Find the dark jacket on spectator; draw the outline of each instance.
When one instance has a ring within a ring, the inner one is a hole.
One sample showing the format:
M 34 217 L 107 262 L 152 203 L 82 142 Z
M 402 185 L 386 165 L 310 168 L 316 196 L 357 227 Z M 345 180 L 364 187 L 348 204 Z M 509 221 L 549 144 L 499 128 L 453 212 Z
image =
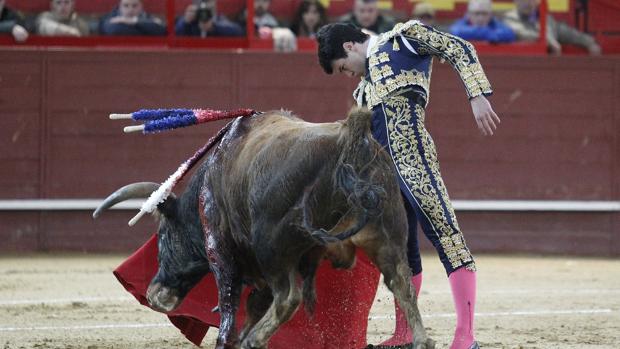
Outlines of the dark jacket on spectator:
M 395 21 L 391 18 L 382 14 L 380 14 L 377 18 L 376 22 L 372 26 L 368 28 L 363 28 L 373 32 L 377 34 L 381 34 L 390 30 L 394 27 Z M 346 23 L 350 23 L 360 28 L 362 28 L 360 24 L 357 21 L 355 17 L 352 12 L 341 17 L 340 16 L 339 22 Z
M 166 29 L 164 25 L 159 23 L 153 16 L 144 12 L 138 17 L 138 22 L 134 25 L 130 25 L 122 23 L 110 23 L 110 20 L 115 17 L 119 16 L 119 10 L 117 7 L 115 10 L 101 18 L 99 26 L 99 32 L 103 35 L 115 35 L 138 36 L 142 35 L 149 36 L 159 36 L 166 35 Z
M 244 30 L 237 24 L 229 20 L 224 15 L 217 15 L 213 20 L 213 29 L 207 33 L 207 36 L 219 37 L 232 36 L 244 36 Z M 201 32 L 198 24 L 198 20 L 189 23 L 182 17 L 177 20 L 175 27 L 175 31 L 176 35 L 185 36 L 200 36 Z
M 561 44 L 568 44 L 580 46 L 586 48 L 595 43 L 595 39 L 591 36 L 576 29 L 564 23 L 556 21 L 551 15 L 547 15 L 547 42 L 555 42 Z M 538 14 L 529 18 L 520 15 L 516 9 L 506 13 L 504 16 L 505 23 L 512 28 L 519 40 L 524 41 L 536 41 L 539 37 L 539 21 Z
M 279 24 L 276 18 L 270 13 L 266 13 L 259 17 L 255 15 L 254 22 L 254 27 L 255 33 L 258 33 L 258 29 L 261 27 L 265 27 L 274 28 L 279 27 Z M 245 9 L 238 13 L 234 18 L 235 22 L 243 29 L 244 36 L 247 28 L 247 10 Z
M 450 33 L 466 40 L 474 40 L 494 42 L 511 42 L 516 40 L 516 36 L 512 29 L 494 17 L 493 17 L 486 27 L 474 26 L 470 24 L 467 18 L 463 18 L 454 23 L 450 28 Z
M 19 25 L 24 26 L 23 19 L 19 13 L 5 6 L 0 13 L 0 33 L 11 33 L 15 25 Z

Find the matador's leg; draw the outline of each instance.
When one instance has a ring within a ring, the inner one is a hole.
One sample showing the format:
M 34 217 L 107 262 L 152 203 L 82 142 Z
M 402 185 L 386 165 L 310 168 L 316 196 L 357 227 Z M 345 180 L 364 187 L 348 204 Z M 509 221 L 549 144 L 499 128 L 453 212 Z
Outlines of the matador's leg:
M 413 102 L 405 96 L 401 95 L 390 98 L 387 102 L 382 104 L 388 136 L 389 151 L 398 172 L 398 178 L 404 195 L 416 210 L 418 219 L 426 235 L 436 248 L 448 275 L 457 269 L 464 267 L 470 270 L 475 271 L 475 264 L 470 252 L 466 245 L 440 173 L 435 147 L 431 137 L 424 127 L 424 110 L 422 106 Z
M 412 277 L 410 281 L 416 293 L 416 300 L 420 293 L 422 281 L 422 267 L 417 234 L 417 228 L 418 222 L 415 208 L 411 204 L 409 198 L 402 192 L 403 200 L 407 216 L 408 228 L 407 251 L 408 264 L 412 272 Z M 395 328 L 392 336 L 379 345 L 386 347 L 395 347 L 409 344 L 413 342 L 413 333 L 406 319 L 406 316 L 396 300 L 394 300 L 395 312 Z M 379 113 L 379 115 L 374 115 L 372 125 L 373 136 L 389 153 L 389 148 L 387 130 L 383 115 Z
M 449 277 L 457 313 L 457 328 L 451 349 L 467 348 L 476 345 L 473 334 L 473 319 L 475 300 L 475 264 L 459 226 L 440 173 L 436 150 L 431 137 L 424 126 L 424 108 L 403 94 L 390 98 L 381 105 L 385 119 L 388 148 L 397 170 L 401 189 L 408 200 L 416 210 L 417 216 L 425 234 L 434 245 Z
M 412 276 L 410 281 L 416 293 L 416 299 L 419 299 L 419 297 L 422 281 L 422 267 L 417 236 L 417 219 L 415 210 L 404 196 L 404 203 L 407 215 L 409 233 L 407 243 L 407 254 L 409 267 L 411 268 Z M 395 326 L 393 335 L 388 339 L 380 344 L 383 346 L 397 346 L 407 344 L 413 342 L 413 332 L 407 322 L 405 314 L 396 300 L 394 300 L 395 312 Z

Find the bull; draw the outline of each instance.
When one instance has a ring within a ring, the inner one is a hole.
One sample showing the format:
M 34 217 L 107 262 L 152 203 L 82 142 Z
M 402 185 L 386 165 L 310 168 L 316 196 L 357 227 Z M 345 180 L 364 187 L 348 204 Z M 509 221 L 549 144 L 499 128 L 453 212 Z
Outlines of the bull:
M 353 109 L 345 121 L 319 124 L 306 122 L 286 112 L 276 111 L 234 120 L 208 152 L 181 197 L 171 196 L 157 205 L 158 231 L 158 270 L 147 289 L 147 299 L 153 309 L 163 312 L 174 310 L 192 288 L 209 272 L 213 273 L 217 284 L 221 319 L 216 348 L 266 348 L 269 339 L 283 323 L 290 319 L 301 303 L 311 312 L 316 301 L 314 278 L 321 259 L 329 258 L 335 267 L 346 268 L 353 266 L 356 248 L 362 248 L 383 275 L 385 283 L 402 307 L 415 334 L 414 348 L 434 348 L 434 342 L 425 332 L 410 281 L 411 272 L 406 261 L 407 220 L 391 160 L 370 134 L 370 113 L 364 109 Z M 160 184 L 143 182 L 128 185 L 111 194 L 95 211 L 94 217 L 115 204 L 129 199 L 145 197 L 158 188 Z M 246 319 L 241 334 L 237 333 L 235 321 L 243 284 L 255 286 L 248 298 Z M 303 281 L 301 287 L 296 283 L 299 276 Z

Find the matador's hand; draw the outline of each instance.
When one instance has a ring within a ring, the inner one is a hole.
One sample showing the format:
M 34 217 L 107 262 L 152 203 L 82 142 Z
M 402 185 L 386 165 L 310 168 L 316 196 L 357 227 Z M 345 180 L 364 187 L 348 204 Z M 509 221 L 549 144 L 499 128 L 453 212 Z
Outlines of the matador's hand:
M 489 102 L 484 95 L 479 96 L 475 97 L 470 100 L 471 105 L 474 116 L 479 129 L 483 135 L 493 135 L 493 131 L 497 128 L 496 123 L 498 124 L 501 122 L 499 118 L 492 108 Z

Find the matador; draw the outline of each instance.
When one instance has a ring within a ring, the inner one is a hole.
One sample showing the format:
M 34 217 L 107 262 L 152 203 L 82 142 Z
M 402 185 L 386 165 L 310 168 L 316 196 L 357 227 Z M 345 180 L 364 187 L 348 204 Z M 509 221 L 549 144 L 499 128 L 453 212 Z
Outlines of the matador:
M 479 347 L 474 335 L 474 311 L 476 296 L 476 269 L 474 260 L 466 244 L 440 173 L 439 164 L 434 143 L 424 124 L 426 106 L 428 102 L 433 58 L 448 62 L 459 74 L 469 98 L 476 123 L 483 134 L 491 136 L 500 120 L 485 97 L 492 94 L 492 89 L 479 61 L 474 48 L 469 42 L 413 20 L 398 24 L 390 31 L 378 36 L 369 35 L 352 25 L 339 23 L 327 25 L 320 30 L 317 36 L 319 43 L 318 55 L 321 66 L 327 74 L 337 72 L 362 79 L 353 95 L 358 105 L 366 105 L 372 112 L 372 132 L 375 139 L 382 145 L 392 158 L 408 218 L 409 235 L 408 242 L 408 261 L 413 275 L 411 281 L 418 295 L 422 280 L 422 268 L 416 230 L 419 222 L 425 235 L 435 247 L 447 273 L 452 292 L 458 322 L 450 349 L 474 349 Z M 412 342 L 413 335 L 400 308 L 395 303 L 396 321 L 395 334 L 381 345 L 395 348 Z

